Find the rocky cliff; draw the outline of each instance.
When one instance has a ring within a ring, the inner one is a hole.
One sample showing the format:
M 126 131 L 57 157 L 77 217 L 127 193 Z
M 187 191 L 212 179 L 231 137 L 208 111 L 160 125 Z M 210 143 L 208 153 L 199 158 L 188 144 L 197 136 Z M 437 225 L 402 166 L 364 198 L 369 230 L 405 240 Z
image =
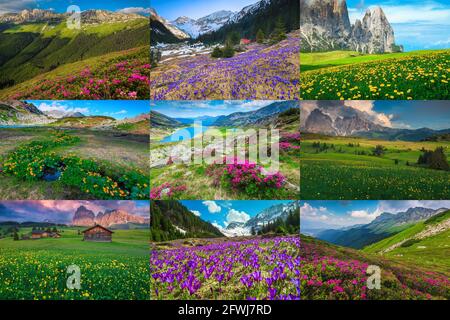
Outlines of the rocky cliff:
M 101 225 L 105 227 L 109 227 L 115 225 L 119 225 L 131 223 L 142 224 L 148 223 L 148 219 L 144 217 L 137 215 L 131 214 L 126 211 L 121 209 L 110 210 L 103 212 L 99 212 L 96 216 L 93 211 L 89 210 L 85 206 L 80 206 L 76 211 L 73 217 L 72 221 L 72 225 L 81 226 L 91 226 L 97 224 Z
M 384 53 L 402 51 L 402 47 L 395 44 L 394 32 L 381 7 L 372 7 L 368 8 L 362 20 L 356 20 L 354 26 L 350 23 L 347 5 L 345 0 L 300 0 L 300 9 L 301 51 L 305 52 L 339 50 L 352 50 L 364 53 Z

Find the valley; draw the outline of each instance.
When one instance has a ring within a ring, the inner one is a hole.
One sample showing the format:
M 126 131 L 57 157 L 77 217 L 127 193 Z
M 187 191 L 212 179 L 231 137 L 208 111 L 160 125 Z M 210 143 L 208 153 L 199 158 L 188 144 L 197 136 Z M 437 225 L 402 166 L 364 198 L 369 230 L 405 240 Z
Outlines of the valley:
M 105 116 L 85 116 L 81 114 L 71 114 L 67 117 L 54 118 L 45 114 L 33 105 L 20 102 L 2 103 L 5 117 L 0 122 L 6 123 L 0 130 L 0 175 L 2 182 L 0 189 L 0 197 L 5 200 L 24 199 L 126 199 L 132 197 L 148 199 L 149 190 L 148 179 L 148 145 L 149 141 L 148 132 L 149 121 L 145 114 L 129 119 L 116 119 Z
M 448 201 L 415 202 L 425 204 L 429 207 L 410 207 L 407 201 L 351 201 L 346 204 L 339 204 L 335 201 L 308 201 L 303 204 L 302 222 L 308 220 L 309 231 L 314 225 L 319 231 L 313 232 L 314 238 L 301 234 L 302 280 L 302 298 L 313 299 L 387 300 L 393 299 L 402 300 L 427 300 L 434 299 L 445 300 L 450 298 L 449 259 L 450 248 L 448 242 L 450 223 L 449 209 L 441 206 L 448 205 Z M 341 222 L 349 219 L 364 221 L 363 212 L 372 217 L 369 222 L 355 225 L 353 221 L 341 228 L 321 226 L 311 213 L 318 205 L 322 206 L 321 213 L 330 219 L 329 223 L 336 223 L 338 216 Z M 369 275 L 368 269 L 370 265 L 381 267 L 381 278 L 380 289 L 369 289 L 367 280 Z M 383 207 L 400 208 L 400 212 L 393 211 L 389 212 L 383 211 Z M 308 229 L 301 228 L 303 232 L 309 233 Z
M 149 28 L 148 18 L 135 14 L 129 14 L 100 10 L 87 10 L 80 14 L 80 28 L 70 28 L 67 15 L 47 10 L 34 9 L 16 13 L 4 14 L 0 16 L 2 52 L 0 63 L 0 98 L 8 99 L 144 99 L 149 97 L 148 82 L 150 68 L 148 64 L 149 56 L 148 50 Z
M 395 102 L 361 102 L 351 103 L 313 103 L 307 102 L 301 107 L 302 117 L 301 123 L 302 141 L 302 151 L 300 165 L 302 176 L 301 181 L 302 199 L 330 200 L 337 199 L 345 200 L 384 199 L 388 200 L 425 199 L 448 199 L 450 192 L 448 187 L 450 146 L 447 140 L 434 138 L 440 136 L 444 137 L 448 129 L 414 128 L 395 128 L 391 122 L 386 126 L 381 125 L 381 121 L 389 121 L 386 114 L 364 109 L 368 106 L 377 106 L 381 109 L 396 105 Z M 429 101 L 428 106 L 437 112 L 425 118 L 431 125 L 449 110 L 441 109 Z M 432 166 L 424 157 L 429 157 L 433 152 L 439 165 Z M 399 108 L 396 114 L 403 115 L 410 111 L 407 103 Z M 414 103 L 409 103 L 411 108 L 416 108 Z
M 287 0 L 261 0 L 237 12 L 222 10 L 196 20 L 188 17 L 180 17 L 170 22 L 153 11 L 151 18 L 154 28 L 151 38 L 153 63 L 150 85 L 152 93 L 151 98 L 155 100 L 217 100 L 227 99 L 298 100 L 299 81 L 298 77 L 299 65 L 298 57 L 299 51 L 298 2 Z
M 300 270 L 298 229 L 298 205 L 291 213 L 291 217 L 280 218 L 280 201 L 278 206 L 272 201 L 257 201 L 230 201 L 228 214 L 223 212 L 225 202 L 217 201 L 151 201 L 152 216 L 151 231 L 153 239 L 150 259 L 152 300 L 192 299 L 271 300 L 296 300 L 300 298 L 298 279 Z M 244 217 L 249 220 L 264 217 L 262 221 L 267 229 L 259 228 L 258 235 L 229 235 L 224 237 L 220 221 L 212 222 L 202 207 L 208 207 L 209 213 L 213 210 L 220 220 L 227 219 L 229 223 L 227 229 L 236 228 L 236 224 Z M 247 210 L 243 211 L 246 205 L 264 207 L 271 215 L 260 214 L 255 215 Z M 239 208 L 241 217 L 235 216 L 235 209 Z M 295 201 L 284 205 L 294 207 Z
M 153 110 L 151 114 L 151 141 L 150 145 L 151 187 L 151 199 L 296 199 L 299 192 L 299 148 L 300 138 L 298 132 L 299 123 L 298 104 L 294 102 L 266 102 L 267 106 L 255 111 L 234 113 L 230 115 L 215 118 L 206 126 L 198 127 L 192 118 L 183 123 Z M 257 159 L 254 154 L 250 159 L 250 152 L 261 152 L 250 146 L 249 141 L 257 140 L 261 129 L 279 129 L 279 141 L 268 141 L 267 145 L 277 144 L 279 151 L 279 159 Z M 243 170 L 242 175 L 237 172 Z

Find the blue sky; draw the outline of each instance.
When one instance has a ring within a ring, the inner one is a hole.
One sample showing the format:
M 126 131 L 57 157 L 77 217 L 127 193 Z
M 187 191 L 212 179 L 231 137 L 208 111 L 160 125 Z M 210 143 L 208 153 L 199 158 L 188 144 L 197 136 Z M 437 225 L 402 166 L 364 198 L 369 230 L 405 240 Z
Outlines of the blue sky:
M 312 110 L 318 106 L 327 107 L 351 107 L 360 111 L 364 112 L 368 115 L 368 119 L 378 124 L 388 127 L 397 128 L 416 129 L 425 127 L 436 130 L 445 129 L 450 128 L 450 101 L 410 101 L 396 101 L 390 100 L 376 101 L 364 100 L 362 101 L 310 101 L 300 102 L 301 108 Z
M 403 45 L 406 51 L 421 49 L 427 49 L 450 48 L 450 2 L 447 0 L 347 0 L 347 4 L 349 8 L 349 12 L 352 23 L 358 18 L 361 19 L 364 15 L 365 11 L 368 7 L 378 5 L 382 7 L 389 21 L 393 27 L 397 44 Z
M 192 212 L 202 219 L 222 228 L 225 228 L 229 223 L 234 221 L 241 222 L 245 222 L 256 215 L 263 210 L 277 204 L 288 203 L 293 201 L 273 200 L 235 200 L 231 201 L 223 200 L 213 201 L 191 200 L 180 201 L 185 206 Z
M 212 101 L 159 101 L 151 102 L 150 106 L 151 110 L 162 113 L 170 117 L 181 118 L 194 118 L 202 116 L 212 116 L 227 115 L 236 112 L 246 112 L 256 110 L 266 106 L 274 102 L 275 101 L 233 101 L 229 100 L 225 101 L 221 100 L 216 100 Z
M 434 129 L 446 129 L 450 128 L 450 101 L 375 101 L 373 111 L 386 114 L 392 117 L 390 120 L 394 127 L 419 128 L 427 127 Z
M 131 118 L 141 114 L 149 112 L 149 102 L 145 100 L 128 100 L 124 101 L 116 100 L 71 100 L 63 101 L 41 100 L 28 100 L 26 101 L 32 103 L 42 111 L 58 110 L 68 112 L 80 112 L 87 116 L 99 115 L 108 116 L 118 119 Z
M 151 0 L 151 7 L 155 9 L 159 15 L 169 20 L 174 20 L 181 16 L 187 16 L 194 19 L 198 19 L 214 12 L 222 10 L 239 11 L 246 6 L 258 2 L 258 0 L 188 0 Z
M 117 200 L 103 201 L 97 200 L 93 201 L 81 200 L 24 200 L 22 201 L 0 201 L 0 221 L 18 221 L 16 222 L 32 221 L 36 222 L 49 221 L 53 223 L 70 223 L 76 210 L 81 206 L 83 206 L 97 214 L 106 210 L 121 209 L 133 214 L 145 217 L 149 217 L 149 201 L 125 201 Z
M 301 231 L 304 232 L 311 229 L 332 229 L 350 226 L 360 224 L 366 224 L 372 221 L 383 212 L 388 212 L 394 214 L 405 211 L 410 208 L 417 207 L 422 207 L 436 209 L 444 207 L 450 209 L 450 200 L 438 201 L 421 201 L 417 200 L 399 201 L 380 201 L 366 200 L 344 201 L 300 201 Z
M 76 5 L 80 7 L 81 11 L 92 9 L 103 9 L 112 11 L 116 11 L 128 8 L 128 11 L 146 13 L 150 5 L 150 0 L 76 0 L 0 0 L 0 14 L 4 12 L 16 12 L 25 9 L 31 9 L 35 8 L 44 9 L 52 9 L 57 12 L 66 12 L 68 7 L 71 5 Z

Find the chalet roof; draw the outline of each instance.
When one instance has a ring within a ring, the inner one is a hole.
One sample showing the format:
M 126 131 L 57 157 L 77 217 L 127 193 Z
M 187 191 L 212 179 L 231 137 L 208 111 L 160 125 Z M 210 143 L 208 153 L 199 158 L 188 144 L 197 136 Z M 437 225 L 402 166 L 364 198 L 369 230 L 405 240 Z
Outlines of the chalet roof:
M 32 230 L 32 234 L 38 234 L 49 233 L 47 231 L 43 230 Z
M 99 227 L 110 233 L 114 233 L 114 232 L 98 224 L 97 224 L 81 232 L 84 233 L 93 229 L 97 227 Z

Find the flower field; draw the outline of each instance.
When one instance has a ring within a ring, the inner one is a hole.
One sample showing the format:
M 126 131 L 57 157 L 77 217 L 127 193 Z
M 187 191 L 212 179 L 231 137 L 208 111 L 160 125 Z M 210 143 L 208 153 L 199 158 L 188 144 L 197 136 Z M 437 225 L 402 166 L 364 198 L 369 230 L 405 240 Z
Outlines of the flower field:
M 299 70 L 299 33 L 290 33 L 288 39 L 270 47 L 254 44 L 250 47 L 248 51 L 238 54 L 231 58 L 221 59 L 215 59 L 207 55 L 201 55 L 164 61 L 151 73 L 151 100 L 204 100 L 225 99 L 294 100 L 298 100 L 299 84 L 298 74 Z
M 70 146 L 79 142 L 79 138 L 70 135 L 62 131 L 54 131 L 50 139 L 35 140 L 19 147 L 4 157 L 3 168 L 4 173 L 16 177 L 20 180 L 29 182 L 46 180 L 46 178 L 55 176 L 54 181 L 66 187 L 78 189 L 82 198 L 109 199 L 148 199 L 150 191 L 148 177 L 144 172 L 138 169 L 134 170 L 124 170 L 95 160 L 85 159 L 72 155 L 59 155 L 52 149 Z
M 397 58 L 392 58 L 376 61 L 324 68 L 302 72 L 300 78 L 301 99 L 306 100 L 448 100 L 450 96 L 450 88 L 448 83 L 450 75 L 450 50 L 432 51 L 411 55 L 401 55 Z
M 27 99 L 51 99 L 80 100 L 140 100 L 149 99 L 149 89 L 150 67 L 148 53 L 143 50 L 126 54 L 121 56 L 115 57 L 95 66 L 90 66 L 87 64 L 81 68 L 72 70 L 69 74 L 63 76 L 59 75 L 48 75 L 32 82 L 19 85 L 8 98 L 16 100 Z
M 387 141 L 340 137 L 328 137 L 321 140 L 317 139 L 316 144 L 320 142 L 322 146 L 326 143 L 329 147 L 325 152 L 313 147 L 315 143 L 304 135 L 300 164 L 301 172 L 301 190 L 303 199 L 339 200 L 359 200 L 370 199 L 374 200 L 383 199 L 387 200 L 428 199 L 447 199 L 450 195 L 449 183 L 450 173 L 446 171 L 429 169 L 416 165 L 422 148 L 431 149 L 442 146 L 448 150 L 445 142 L 419 142 Z M 387 149 L 384 155 L 379 157 L 371 155 L 372 150 L 378 144 L 382 144 Z
M 86 243 L 75 237 L 76 231 L 65 229 L 62 239 L 47 239 L 14 241 L 9 238 L 0 240 L 0 299 L 51 300 L 89 300 L 122 299 L 149 300 L 148 250 L 146 248 L 145 236 L 134 231 L 121 231 L 126 238 L 126 232 L 132 232 L 143 240 L 139 247 L 127 245 L 127 240 L 118 240 L 122 235 L 116 237 L 117 243 L 108 244 Z M 66 269 L 71 265 L 77 265 L 81 272 L 81 290 L 68 289 L 66 283 L 69 276 Z
M 248 239 L 239 241 L 230 241 L 216 242 L 202 246 L 192 247 L 179 247 L 174 249 L 160 250 L 152 250 L 150 259 L 151 271 L 151 299 L 225 299 L 272 300 L 279 299 L 296 300 L 300 298 L 299 277 L 300 273 L 299 246 L 299 236 L 284 236 L 286 237 Z
M 386 300 L 393 299 L 398 300 L 407 299 L 450 299 L 450 281 L 448 277 L 440 273 L 430 271 L 413 266 L 386 260 L 379 257 L 364 255 L 354 250 L 334 246 L 302 236 L 300 247 L 301 283 L 301 299 L 316 299 L 325 300 L 329 299 L 350 300 Z M 381 289 L 368 289 L 367 284 L 367 275 L 366 270 L 369 265 L 375 265 L 381 267 Z

